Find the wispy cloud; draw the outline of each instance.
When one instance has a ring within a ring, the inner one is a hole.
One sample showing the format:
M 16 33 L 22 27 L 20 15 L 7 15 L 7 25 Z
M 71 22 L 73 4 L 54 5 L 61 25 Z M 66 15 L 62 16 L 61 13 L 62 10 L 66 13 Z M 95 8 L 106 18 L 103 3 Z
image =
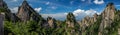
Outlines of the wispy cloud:
M 13 0 L 15 2 L 18 0 Z
M 42 14 L 41 13 L 42 17 L 46 18 L 49 17 L 47 16 L 52 17 L 58 20 L 64 20 L 65 19 L 67 14 L 65 13 L 57 13 L 55 14 Z
M 71 6 L 74 2 L 75 1 L 70 1 Z
M 39 13 L 42 9 L 41 7 L 40 7 L 38 8 L 33 9 Z
M 82 0 L 80 1 L 84 1 L 86 0 Z
M 13 13 L 17 13 L 18 11 L 18 7 L 13 7 L 15 8 L 10 8 L 11 12 Z
M 79 20 L 85 17 L 85 16 L 89 16 L 92 17 L 95 13 L 99 14 L 101 14 L 96 11 L 92 9 L 86 10 L 78 9 L 76 10 L 75 10 L 72 12 L 75 16 L 77 20 Z M 66 15 L 69 13 L 57 13 L 55 14 L 42 14 L 42 17 L 47 18 L 48 16 L 52 17 L 56 19 L 65 20 L 66 19 Z
M 51 2 L 46 2 L 46 5 L 49 5 L 50 3 Z
M 92 1 L 96 4 L 103 4 L 104 2 L 104 0 L 99 0 L 101 1 L 97 0 Z

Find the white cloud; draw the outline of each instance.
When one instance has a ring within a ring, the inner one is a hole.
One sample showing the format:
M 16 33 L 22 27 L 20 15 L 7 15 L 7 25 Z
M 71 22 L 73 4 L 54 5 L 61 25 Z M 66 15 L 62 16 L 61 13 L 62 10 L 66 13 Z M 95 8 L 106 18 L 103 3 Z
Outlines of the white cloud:
M 75 18 L 79 20 L 82 19 L 86 16 L 94 17 L 93 16 L 96 12 L 99 16 L 100 13 L 92 9 L 86 10 L 78 9 L 74 11 L 73 10 L 73 14 L 77 17 Z
M 97 0 L 94 0 L 94 3 L 97 4 L 103 4 L 104 2 L 104 0 L 99 0 L 101 1 Z
M 66 18 L 67 13 L 58 13 L 54 14 L 42 14 L 41 13 L 42 17 L 46 18 L 49 17 L 47 16 L 52 17 L 56 19 L 63 20 Z
M 17 0 L 11 0 L 14 2 L 19 1 Z
M 76 9 L 78 10 L 76 10 L 72 12 L 75 16 L 77 20 L 81 20 L 82 19 L 86 16 L 90 16 L 91 18 L 96 12 L 98 15 L 98 12 L 92 9 L 88 10 Z M 47 18 L 49 16 L 59 20 L 65 20 L 66 19 L 66 15 L 69 13 L 57 13 L 55 14 L 42 14 L 41 13 L 42 17 Z
M 39 13 L 42 9 L 41 7 L 40 7 L 38 8 L 33 9 Z
M 50 8 L 55 9 L 58 7 L 53 6 Z
M 84 1 L 86 0 L 82 0 L 80 1 Z
M 92 16 L 96 13 L 97 13 L 95 10 L 91 9 L 89 11 L 88 9 L 85 13 L 90 16 Z
M 96 13 L 98 13 L 96 11 L 92 9 L 88 10 L 76 9 L 78 10 L 76 10 L 72 13 L 76 16 L 78 16 L 82 14 L 83 13 L 89 16 L 91 16 L 95 14 Z
M 49 5 L 50 3 L 51 2 L 46 2 L 46 5 Z
M 13 7 L 15 8 L 10 8 L 11 12 L 13 13 L 17 13 L 18 11 L 18 7 Z
M 11 12 L 13 13 L 17 13 L 18 11 L 18 7 L 13 7 L 15 8 L 10 8 Z M 40 12 L 41 9 L 42 11 L 42 8 L 40 7 L 38 8 L 33 9 L 38 12 Z
M 77 15 L 85 12 L 86 11 L 79 9 L 76 10 L 72 13 L 76 16 L 79 16 Z

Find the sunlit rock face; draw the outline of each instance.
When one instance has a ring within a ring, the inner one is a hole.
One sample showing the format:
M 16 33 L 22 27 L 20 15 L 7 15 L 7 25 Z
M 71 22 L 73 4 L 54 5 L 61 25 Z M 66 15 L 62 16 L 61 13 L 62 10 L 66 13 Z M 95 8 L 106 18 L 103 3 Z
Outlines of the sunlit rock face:
M 104 24 L 104 28 L 108 26 L 113 22 L 111 21 L 114 21 L 115 12 L 115 8 L 113 4 L 114 3 L 109 3 L 106 7 L 102 14 L 102 20 L 103 18 L 102 23 Z
M 87 16 L 79 22 L 78 22 L 81 28 L 84 28 L 93 24 L 94 24 L 95 21 L 96 23 L 98 16 L 96 13 L 92 16 L 94 17 Z
M 54 18 L 50 17 L 48 17 L 47 20 L 49 27 L 54 28 L 55 28 L 55 23 L 56 25 L 55 21 L 56 22 Z
M 22 21 L 27 22 L 25 21 L 32 20 L 39 21 L 39 19 L 40 15 L 27 3 L 28 2 L 24 0 L 21 6 L 19 7 L 17 15 L 21 20 Z
M 102 32 L 104 28 L 109 27 L 111 27 L 111 23 L 114 21 L 115 13 L 115 8 L 113 3 L 108 3 L 108 4 L 105 9 L 101 15 L 102 15 L 102 20 L 100 21 L 102 21 L 99 28 L 100 32 Z M 100 34 L 100 33 L 99 32 L 99 34 Z

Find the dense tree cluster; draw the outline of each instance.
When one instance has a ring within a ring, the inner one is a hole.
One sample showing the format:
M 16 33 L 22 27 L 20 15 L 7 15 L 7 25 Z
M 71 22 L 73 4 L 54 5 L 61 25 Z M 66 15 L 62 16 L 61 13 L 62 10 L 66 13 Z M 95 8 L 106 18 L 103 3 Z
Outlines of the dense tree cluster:
M 67 21 L 63 21 L 55 20 L 56 21 L 55 24 L 56 22 L 56 27 L 51 28 L 47 27 L 42 27 L 41 23 L 42 24 L 41 22 L 40 24 L 41 20 L 39 23 L 36 23 L 36 21 L 32 21 L 32 20 L 25 22 L 18 22 L 14 23 L 9 21 L 4 21 L 4 34 L 7 35 L 98 35 L 99 33 L 99 27 L 101 20 L 102 16 L 100 14 L 99 17 L 95 23 L 94 21 L 94 24 L 89 26 L 86 28 L 85 29 L 86 32 L 82 33 L 81 30 L 80 26 L 78 24 L 78 28 L 75 24 L 74 26 L 76 27 L 72 28 L 67 26 L 69 25 L 65 22 L 69 21 L 72 22 L 76 22 L 74 15 L 72 13 L 68 13 L 66 20 Z M 114 21 L 111 25 L 111 27 L 108 27 L 104 29 L 103 35 L 117 35 L 118 33 L 118 28 L 120 27 L 120 23 L 119 25 L 120 21 L 119 23 L 120 19 L 120 17 L 119 19 L 120 15 L 119 17 L 120 13 L 117 13 L 120 11 L 117 11 L 116 14 L 115 20 Z M 50 19 L 50 18 L 51 17 L 47 18 Z M 77 24 L 79 23 L 74 23 Z

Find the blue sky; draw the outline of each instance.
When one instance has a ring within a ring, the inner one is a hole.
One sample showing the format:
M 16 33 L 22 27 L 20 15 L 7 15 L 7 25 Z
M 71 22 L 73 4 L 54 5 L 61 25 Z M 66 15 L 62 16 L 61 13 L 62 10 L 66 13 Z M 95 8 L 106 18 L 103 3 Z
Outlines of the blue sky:
M 91 16 L 95 13 L 99 14 L 100 13 L 101 13 L 109 2 L 113 2 L 115 7 L 118 9 L 120 9 L 120 0 L 27 0 L 30 6 L 33 8 L 40 14 L 45 18 L 49 16 L 55 18 L 59 20 L 64 20 L 66 18 L 66 14 L 69 12 L 73 12 L 73 13 L 76 17 L 76 19 L 80 19 L 79 20 L 86 16 Z M 15 12 L 16 14 L 18 7 L 19 6 L 22 4 L 23 0 L 4 0 L 8 5 L 8 6 L 14 14 Z

